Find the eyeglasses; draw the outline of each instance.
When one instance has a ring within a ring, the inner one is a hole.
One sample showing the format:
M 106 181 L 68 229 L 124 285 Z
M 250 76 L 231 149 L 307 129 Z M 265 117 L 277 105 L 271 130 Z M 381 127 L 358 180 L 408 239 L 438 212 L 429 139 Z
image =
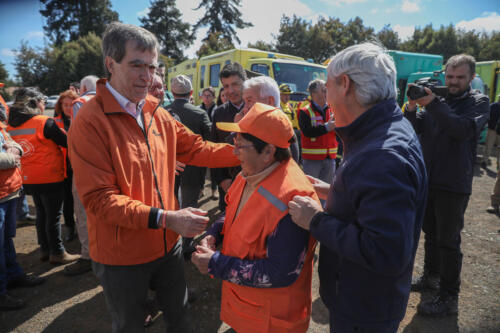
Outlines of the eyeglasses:
M 236 142 L 236 138 L 234 138 L 233 141 L 234 147 L 239 150 L 246 148 L 253 147 L 253 144 L 243 145 L 241 145 Z

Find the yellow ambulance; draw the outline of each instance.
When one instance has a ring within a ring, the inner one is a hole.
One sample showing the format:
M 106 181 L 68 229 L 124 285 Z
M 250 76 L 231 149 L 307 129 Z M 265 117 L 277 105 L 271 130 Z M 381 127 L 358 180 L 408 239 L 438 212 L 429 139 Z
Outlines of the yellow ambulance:
M 201 104 L 201 100 L 200 96 L 203 89 L 210 86 L 216 89 L 217 94 L 222 85 L 220 81 L 219 74 L 223 67 L 230 62 L 238 62 L 247 70 L 262 75 L 266 75 L 271 77 L 277 81 L 278 85 L 285 83 L 289 85 L 292 91 L 290 103 L 295 107 L 298 102 L 303 100 L 308 96 L 307 89 L 309 82 L 315 79 L 321 79 L 326 81 L 326 68 L 325 66 L 306 61 L 301 57 L 249 48 L 244 48 L 240 49 L 234 49 L 203 57 L 198 60 L 194 59 L 188 60 L 171 67 L 168 70 L 168 75 L 167 86 L 170 91 L 170 79 L 180 74 L 186 75 L 190 78 L 193 85 L 195 104 Z

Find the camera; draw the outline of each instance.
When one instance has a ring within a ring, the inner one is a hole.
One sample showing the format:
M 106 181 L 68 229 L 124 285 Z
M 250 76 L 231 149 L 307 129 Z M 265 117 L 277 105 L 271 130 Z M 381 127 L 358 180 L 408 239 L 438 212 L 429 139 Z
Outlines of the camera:
M 428 78 L 422 78 L 414 82 L 414 85 L 410 86 L 407 91 L 407 95 L 410 99 L 415 100 L 425 96 L 428 96 L 424 89 L 424 87 L 429 89 L 438 96 L 445 97 L 448 95 L 448 86 L 443 86 L 441 80 L 427 77 Z

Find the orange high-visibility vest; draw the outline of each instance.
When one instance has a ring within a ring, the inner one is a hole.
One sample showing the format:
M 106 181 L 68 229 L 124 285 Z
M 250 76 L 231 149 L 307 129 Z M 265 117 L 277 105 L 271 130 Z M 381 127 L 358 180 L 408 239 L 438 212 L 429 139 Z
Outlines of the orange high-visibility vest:
M 61 113 L 53 118 L 59 128 L 65 133 L 66 133 L 66 131 L 64 127 L 64 123 Z M 58 148 L 61 149 L 61 150 L 63 154 L 64 168 L 64 173 L 66 179 L 68 177 L 67 172 L 67 148 L 61 147 Z
M 38 115 L 33 117 L 18 127 L 7 126 L 7 130 L 13 139 L 23 147 L 23 155 L 21 159 L 21 167 L 23 184 L 40 184 L 60 182 L 64 180 L 64 166 L 63 155 L 59 146 L 51 140 L 44 137 L 43 132 L 46 121 L 50 118 L 42 115 Z
M 322 160 L 328 157 L 332 159 L 336 158 L 338 144 L 337 143 L 335 132 L 333 131 L 318 137 L 310 138 L 303 134 L 301 135 L 302 151 L 302 158 L 309 160 Z M 324 120 L 322 115 L 318 112 L 309 103 L 305 108 L 301 108 L 299 112 L 304 112 L 308 114 L 311 120 L 311 125 L 315 127 L 319 125 L 324 124 L 333 118 L 333 112 L 329 105 L 325 111 L 326 121 Z
M 226 215 L 223 230 L 224 238 L 222 250 L 222 254 L 243 259 L 258 260 L 266 257 L 266 242 L 268 237 L 276 228 L 280 220 L 288 214 L 288 202 L 296 195 L 309 196 L 318 199 L 311 185 L 300 168 L 293 160 L 289 159 L 281 164 L 259 184 L 237 216 L 235 215 L 247 181 L 239 174 L 230 188 L 226 197 L 227 204 Z M 309 324 L 311 309 L 311 290 L 313 255 L 316 242 L 311 236 L 303 267 L 298 278 L 291 286 L 279 288 L 259 288 L 243 286 L 227 281 L 223 281 L 221 305 L 221 320 L 225 322 L 239 333 L 253 332 L 270 333 L 299 333 L 306 332 Z
M 0 170 L 0 199 L 1 199 L 18 190 L 19 190 L 22 185 L 22 179 L 20 170 L 16 167 L 9 169 Z M 4 138 L 5 141 L 13 140 L 9 136 L 5 130 L 6 126 L 0 123 L 0 130 L 1 134 Z

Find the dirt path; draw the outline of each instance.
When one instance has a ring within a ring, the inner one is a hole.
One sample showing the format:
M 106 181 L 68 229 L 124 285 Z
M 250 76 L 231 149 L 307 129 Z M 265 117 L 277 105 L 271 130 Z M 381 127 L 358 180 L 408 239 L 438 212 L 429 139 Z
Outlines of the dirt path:
M 418 332 L 436 332 L 443 333 L 466 332 L 500 332 L 500 218 L 485 212 L 496 174 L 492 169 L 481 169 L 477 168 L 473 186 L 473 192 L 466 214 L 465 228 L 462 234 L 462 248 L 464 255 L 462 277 L 462 289 L 459 301 L 459 316 L 442 319 L 430 319 L 416 315 L 415 311 L 421 295 L 412 292 L 405 317 L 400 326 L 399 332 L 413 333 Z M 33 289 L 16 289 L 11 293 L 26 300 L 28 305 L 22 310 L 13 312 L 0 312 L 0 333 L 7 332 L 31 333 L 42 332 L 54 333 L 67 332 L 111 332 L 111 326 L 102 291 L 97 280 L 91 272 L 75 277 L 67 277 L 62 274 L 63 266 L 55 266 L 40 262 L 35 229 L 32 225 L 19 226 L 15 242 L 20 263 L 26 271 L 44 276 L 47 280 L 45 284 Z M 218 311 L 220 304 L 220 282 L 198 274 L 192 265 L 186 264 L 186 270 L 190 287 L 195 287 L 198 291 L 198 299 L 191 305 L 197 332 L 226 332 L 229 327 L 219 321 Z M 328 332 L 328 314 L 318 296 L 318 283 L 316 269 L 313 284 L 313 312 L 309 332 Z M 421 239 L 416 262 L 415 275 L 421 272 L 423 265 L 423 243 Z M 216 213 L 215 202 L 203 197 L 203 208 L 210 210 L 212 216 Z M 161 318 L 147 331 L 152 333 L 163 332 L 164 326 Z M 78 241 L 66 245 L 70 252 L 79 252 Z M 421 296 L 429 299 L 428 293 Z

